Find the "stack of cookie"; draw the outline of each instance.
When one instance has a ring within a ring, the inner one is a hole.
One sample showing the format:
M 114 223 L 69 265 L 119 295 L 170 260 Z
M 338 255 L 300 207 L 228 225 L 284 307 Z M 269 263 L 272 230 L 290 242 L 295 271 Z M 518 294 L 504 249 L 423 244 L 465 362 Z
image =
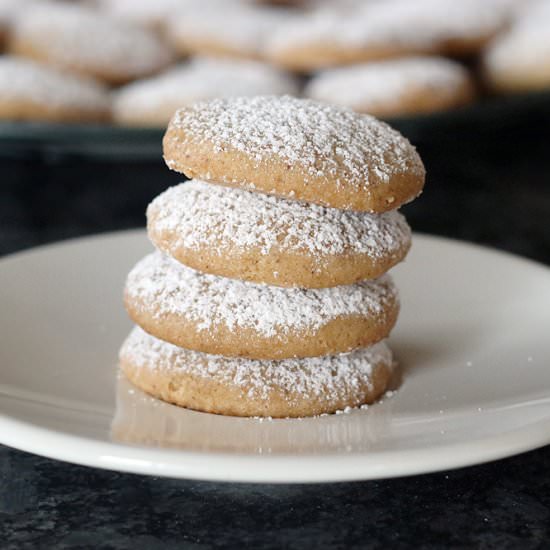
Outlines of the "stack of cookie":
M 317 415 L 372 402 L 386 390 L 394 362 L 385 341 L 398 316 L 398 294 L 386 271 L 405 257 L 410 245 L 410 229 L 396 207 L 415 198 L 422 190 L 425 172 L 418 154 L 405 138 L 373 117 L 321 103 L 288 97 L 259 96 L 202 102 L 179 110 L 170 123 L 164 139 L 164 156 L 169 167 L 194 179 L 161 193 L 148 207 L 148 233 L 157 251 L 140 261 L 128 276 L 125 292 L 126 309 L 137 325 L 120 352 L 121 368 L 134 384 L 156 397 L 189 408 L 228 415 L 287 417 Z

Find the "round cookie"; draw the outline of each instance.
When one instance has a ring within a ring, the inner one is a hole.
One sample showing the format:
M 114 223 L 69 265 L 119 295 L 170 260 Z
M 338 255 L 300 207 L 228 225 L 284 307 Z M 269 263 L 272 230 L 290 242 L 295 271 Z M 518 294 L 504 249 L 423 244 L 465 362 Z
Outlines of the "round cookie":
M 305 417 L 328 413 L 373 402 L 386 391 L 392 373 L 393 363 L 391 351 L 384 342 L 348 354 L 302 359 L 288 359 L 277 361 L 222 357 L 183 349 L 157 339 L 136 327 L 124 343 L 120 352 L 120 367 L 130 381 L 144 391 L 162 400 L 195 410 L 233 416 L 284 417 Z
M 374 212 L 382 212 L 396 208 L 420 195 L 424 184 L 425 170 L 419 156 L 407 139 L 384 123 L 370 116 L 358 114 L 349 109 L 291 97 L 258 96 L 253 98 L 240 97 L 201 102 L 177 111 L 169 125 L 163 141 L 164 157 L 170 169 L 184 173 L 189 177 L 314 203 L 335 208 Z
M 546 13 L 542 12 L 539 17 L 530 17 L 497 38 L 483 54 L 483 72 L 486 83 L 493 91 L 505 93 L 524 92 L 550 88 L 550 8 Z
M 113 117 L 117 123 L 127 125 L 152 126 L 165 127 L 176 110 L 182 106 L 189 105 L 198 100 L 207 100 L 217 97 L 271 94 L 278 95 L 287 94 L 297 94 L 298 88 L 295 79 L 289 75 L 270 66 L 258 62 L 243 60 L 196 58 L 191 63 L 174 68 L 158 76 L 129 84 L 117 91 L 113 106 Z
M 364 10 L 353 9 L 350 13 L 323 9 L 310 13 L 306 13 L 288 24 L 275 29 L 266 41 L 264 56 L 275 65 L 300 73 L 309 73 L 331 67 L 359 63 L 414 53 L 421 53 L 427 51 L 426 47 L 421 45 L 416 46 L 392 39 L 391 33 L 384 25 L 384 16 L 373 19 L 364 16 Z
M 222 56 L 255 59 L 262 59 L 265 41 L 275 28 L 285 23 L 290 17 L 286 10 L 248 5 L 244 2 L 238 2 L 227 10 L 227 2 L 222 3 L 214 2 L 212 6 L 206 2 L 188 6 L 170 19 L 167 25 L 167 35 L 176 50 L 182 54 L 194 54 L 212 56 Z
M 10 48 L 15 53 L 101 80 L 111 84 L 120 84 L 158 72 L 168 65 L 173 59 L 170 49 L 152 32 L 79 6 L 50 4 L 35 8 L 16 20 L 10 42 Z
M 50 67 L 38 64 L 32 61 L 12 56 L 0 56 L 0 119 L 60 122 L 91 122 L 108 120 L 110 112 L 110 99 L 108 93 L 101 85 L 89 79 L 62 72 Z
M 166 24 L 177 10 L 185 9 L 187 1 L 183 0 L 95 0 L 100 8 L 115 17 L 159 31 L 163 31 Z
M 476 54 L 508 24 L 509 12 L 502 0 L 459 0 L 416 0 L 412 3 L 408 0 L 392 0 L 388 2 L 382 2 L 374 6 L 381 11 L 385 9 L 399 15 L 392 30 L 395 40 L 400 32 L 403 39 L 411 42 L 417 41 L 423 51 L 461 57 Z
M 275 29 L 266 45 L 265 55 L 272 62 L 283 67 L 301 72 L 310 72 L 339 65 L 357 63 L 415 54 L 427 54 L 468 55 L 479 51 L 506 23 L 505 10 L 495 8 L 495 1 L 480 2 L 476 0 L 415 0 L 388 0 L 379 2 L 370 2 L 347 13 L 343 13 L 333 10 L 322 10 L 306 15 L 292 23 Z
M 184 348 L 215 354 L 263 359 L 318 356 L 343 352 L 372 344 L 386 337 L 395 323 L 399 308 L 397 292 L 389 275 L 353 285 L 322 289 L 288 289 L 251 283 L 200 273 L 159 252 L 155 252 L 141 260 L 128 275 L 125 290 L 125 305 L 132 320 L 150 334 Z
M 379 277 L 404 258 L 410 246 L 411 236 L 410 228 L 401 214 L 395 211 L 377 214 L 339 210 L 237 189 L 232 189 L 194 180 L 169 189 L 154 199 L 147 209 L 148 232 L 154 246 L 195 270 L 220 276 L 285 287 L 318 288 L 348 285 L 361 280 Z
M 350 66 L 329 70 L 316 75 L 307 85 L 304 94 L 313 99 L 347 106 L 358 112 L 367 113 L 379 117 L 387 117 L 434 112 L 464 105 L 471 102 L 474 97 L 474 87 L 471 76 L 464 66 L 448 59 L 440 57 L 410 57 Z

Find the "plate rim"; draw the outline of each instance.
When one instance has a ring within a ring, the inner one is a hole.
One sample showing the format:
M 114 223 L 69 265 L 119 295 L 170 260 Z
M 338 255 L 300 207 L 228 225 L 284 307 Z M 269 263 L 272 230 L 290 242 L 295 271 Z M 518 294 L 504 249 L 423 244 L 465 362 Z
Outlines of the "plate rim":
M 550 429 L 547 419 L 488 438 L 478 438 L 470 442 L 428 447 L 408 451 L 406 460 L 391 451 L 377 452 L 371 460 L 368 452 L 321 455 L 311 453 L 266 455 L 252 455 L 214 451 L 190 451 L 102 441 L 39 427 L 31 423 L 0 414 L 1 443 L 16 449 L 52 459 L 79 465 L 127 473 L 207 481 L 282 484 L 328 483 L 385 479 L 433 473 L 486 463 L 514 456 L 550 444 Z M 70 452 L 59 453 L 54 450 L 67 446 Z M 266 477 L 266 466 L 270 473 Z
M 406 460 L 391 451 L 378 452 L 371 456 L 366 451 L 347 454 L 335 453 L 320 455 L 314 453 L 258 455 L 217 451 L 192 451 L 103 441 L 38 426 L 32 422 L 13 417 L 0 411 L 0 443 L 24 451 L 54 459 L 90 467 L 139 474 L 222 482 L 285 483 L 322 483 L 379 479 L 431 473 L 488 462 L 512 456 L 550 444 L 550 426 L 546 418 L 511 431 L 467 442 L 444 444 L 409 450 Z M 0 257 L 0 270 L 6 262 L 11 262 L 54 249 L 77 246 L 83 242 L 117 238 L 144 236 L 146 231 L 141 228 L 95 234 L 54 242 Z M 503 250 L 461 240 L 415 232 L 413 238 L 427 242 L 454 245 L 500 256 L 550 274 L 550 266 Z M 0 392 L 0 403 L 11 395 Z

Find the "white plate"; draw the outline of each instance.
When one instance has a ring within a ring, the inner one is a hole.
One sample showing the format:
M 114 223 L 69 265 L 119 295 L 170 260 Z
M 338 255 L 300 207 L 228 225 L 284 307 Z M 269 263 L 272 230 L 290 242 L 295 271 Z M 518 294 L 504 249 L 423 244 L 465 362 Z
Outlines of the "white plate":
M 84 465 L 148 474 L 217 480 L 273 482 L 309 482 L 380 478 L 427 472 L 468 465 L 512 455 L 550 442 L 550 269 L 521 259 L 459 242 L 417 235 L 409 260 L 394 271 L 402 296 L 402 315 L 390 340 L 403 370 L 403 383 L 394 396 L 364 410 L 318 418 L 273 421 L 224 417 L 184 410 L 149 398 L 117 377 L 117 349 L 131 327 L 120 302 L 125 273 L 151 248 L 141 230 L 78 240 L 19 254 L 0 260 L 0 442 L 24 450 Z

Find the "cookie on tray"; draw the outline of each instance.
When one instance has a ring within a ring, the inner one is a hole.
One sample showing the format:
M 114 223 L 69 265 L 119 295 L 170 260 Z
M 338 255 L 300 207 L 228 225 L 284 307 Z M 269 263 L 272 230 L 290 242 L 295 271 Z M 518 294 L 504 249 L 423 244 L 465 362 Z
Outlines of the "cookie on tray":
M 225 2 L 203 3 L 199 2 L 185 7 L 173 16 L 167 24 L 167 35 L 176 50 L 181 54 L 232 57 L 254 59 L 262 59 L 266 40 L 277 27 L 284 24 L 291 16 L 284 10 L 273 8 L 256 6 L 242 2 Z
M 328 413 L 373 402 L 386 391 L 392 374 L 393 363 L 391 351 L 384 342 L 348 354 L 300 359 L 286 359 L 278 361 L 231 358 L 182 349 L 158 339 L 136 327 L 124 343 L 120 352 L 120 367 L 128 379 L 140 389 L 162 400 L 195 410 L 233 416 L 284 417 L 305 417 Z
M 476 53 L 506 25 L 507 11 L 497 7 L 495 1 L 480 2 L 476 0 L 420 0 L 386 0 L 382 2 L 369 2 L 348 12 L 340 12 L 336 10 L 321 10 L 298 18 L 289 24 L 280 26 L 271 33 L 265 47 L 265 56 L 274 63 L 288 69 L 307 73 L 330 67 L 417 54 L 440 54 L 462 56 Z
M 154 245 L 177 260 L 198 271 L 221 276 L 285 287 L 319 288 L 351 284 L 361 280 L 379 277 L 404 258 L 410 246 L 411 238 L 410 228 L 402 215 L 395 211 L 377 214 L 339 210 L 238 189 L 233 189 L 196 180 L 192 180 L 169 189 L 154 199 L 147 209 L 148 233 Z
M 170 123 L 163 141 L 164 157 L 169 167 L 190 177 L 335 208 L 374 212 L 382 212 L 398 208 L 401 204 L 411 201 L 421 193 L 425 177 L 424 167 L 414 147 L 398 132 L 373 117 L 355 113 L 350 109 L 292 97 L 259 96 L 252 98 L 241 97 L 200 102 L 177 111 Z
M 151 75 L 160 71 L 173 61 L 172 52 L 155 33 L 83 7 L 65 4 L 50 4 L 31 9 L 25 16 L 17 19 L 10 41 L 10 47 L 13 52 L 45 63 L 92 77 L 110 84 L 121 84 L 137 78 Z
M 498 37 L 487 49 L 484 53 L 482 61 L 485 80 L 489 88 L 495 92 L 508 93 L 519 93 L 550 88 L 550 7 L 545 11 L 537 12 L 538 18 L 533 15 L 520 22 L 511 29 Z
M 100 122 L 110 119 L 110 98 L 106 89 L 93 80 L 64 72 L 32 61 L 14 56 L 0 56 L 0 119 L 28 121 L 71 122 Z
M 128 275 L 125 290 L 125 305 L 132 320 L 150 334 L 181 347 L 207 353 L 261 359 L 278 359 L 326 355 L 349 351 L 375 343 L 388 336 L 396 320 L 399 308 L 397 291 L 389 275 L 352 285 L 320 289 L 283 288 L 252 283 L 200 273 L 157 251 L 141 260 Z
M 358 112 L 367 113 L 379 117 L 392 117 L 434 112 L 462 106 L 472 102 L 475 96 L 474 84 L 468 70 L 462 65 L 449 59 L 433 56 L 418 56 L 375 62 L 332 69 L 317 74 L 307 85 L 304 94 L 313 99 L 346 106 Z
M 168 21 L 172 18 L 174 13 L 185 7 L 185 0 L 96 0 L 99 7 L 110 15 L 130 22 L 136 24 L 162 32 L 165 28 Z
M 172 69 L 155 77 L 131 83 L 116 91 L 113 107 L 113 115 L 115 122 L 122 125 L 166 127 L 170 119 L 177 109 L 199 100 L 206 100 L 218 97 L 270 94 L 279 95 L 288 94 L 295 95 L 298 91 L 297 82 L 291 75 L 265 64 L 256 61 L 206 58 L 196 58 L 189 63 Z

